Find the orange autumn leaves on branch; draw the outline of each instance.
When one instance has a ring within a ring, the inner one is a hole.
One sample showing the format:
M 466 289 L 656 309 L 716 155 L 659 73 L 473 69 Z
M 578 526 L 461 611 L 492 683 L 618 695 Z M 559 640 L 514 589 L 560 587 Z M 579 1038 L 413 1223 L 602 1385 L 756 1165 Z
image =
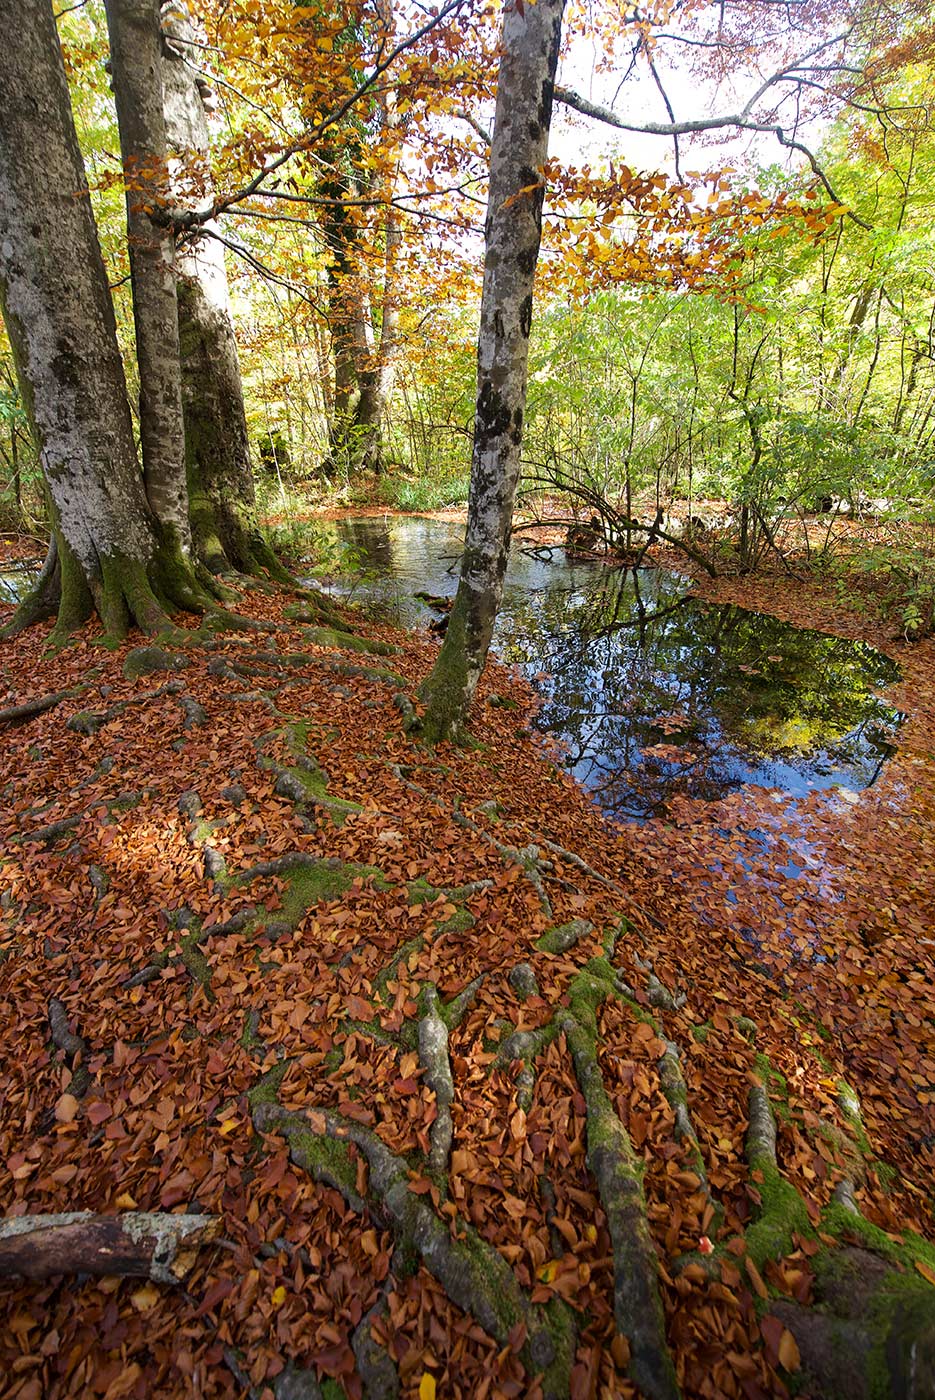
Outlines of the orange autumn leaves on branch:
M 262 262 L 278 275 L 304 282 L 307 272 L 296 264 L 291 231 L 313 246 L 315 263 L 327 268 L 334 255 L 320 215 L 339 198 L 353 234 L 355 275 L 370 296 L 386 274 L 386 212 L 395 211 L 399 232 L 397 251 L 410 302 L 474 297 L 486 187 L 486 137 L 496 72 L 498 6 L 458 4 L 411 43 L 410 18 L 386 3 L 328 7 L 208 3 L 201 7 L 205 38 L 191 58 L 215 84 L 220 112 L 212 173 L 218 206 L 234 218 L 235 242 L 263 241 Z M 631 282 L 731 292 L 742 279 L 736 264 L 743 233 L 770 220 L 780 231 L 801 225 L 810 236 L 821 233 L 839 212 L 828 199 L 799 200 L 749 191 L 733 196 L 724 171 L 696 180 L 634 170 L 622 163 L 573 165 L 553 159 L 544 173 L 549 188 L 544 245 L 557 253 L 544 261 L 545 286 L 561 295 L 587 294 L 589 286 Z M 618 60 L 622 45 L 638 42 L 645 51 L 672 17 L 668 6 L 638 17 L 609 6 L 588 12 L 588 33 L 604 52 L 604 65 Z M 566 49 L 585 32 L 585 16 L 578 10 L 566 22 Z M 325 197 L 317 191 L 322 178 L 337 173 L 342 190 Z M 408 44 L 384 70 L 388 54 Z M 277 237 L 257 232 L 264 222 Z

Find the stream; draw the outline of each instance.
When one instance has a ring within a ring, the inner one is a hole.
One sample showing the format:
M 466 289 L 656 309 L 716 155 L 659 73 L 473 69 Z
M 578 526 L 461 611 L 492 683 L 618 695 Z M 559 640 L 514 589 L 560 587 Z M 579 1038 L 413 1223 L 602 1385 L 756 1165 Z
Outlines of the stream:
M 871 646 L 802 628 L 729 604 L 714 605 L 689 596 L 690 580 L 670 570 L 609 568 L 599 562 L 569 559 L 561 548 L 538 554 L 514 543 L 493 645 L 501 660 L 522 670 L 541 698 L 536 724 L 558 741 L 564 763 L 611 819 L 643 821 L 664 816 L 675 797 L 716 800 L 749 784 L 799 797 L 832 786 L 851 794 L 873 783 L 893 750 L 902 715 L 877 692 L 900 678 L 898 666 Z M 369 605 L 399 625 L 425 627 L 441 613 L 414 595 L 453 596 L 464 527 L 418 516 L 345 518 L 313 526 L 309 540 L 311 557 L 344 561 L 331 590 Z
M 674 571 L 655 568 L 625 569 L 568 557 L 561 548 L 538 552 L 514 543 L 494 639 L 496 654 L 528 677 L 541 700 L 534 723 L 556 741 L 563 763 L 612 819 L 644 821 L 665 816 L 677 797 L 714 801 L 749 784 L 798 798 L 818 789 L 837 788 L 846 797 L 872 784 L 893 751 L 902 715 L 877 692 L 901 678 L 898 666 L 869 645 L 798 627 L 730 604 L 712 604 L 689 596 L 690 580 Z M 464 526 L 417 516 L 350 517 L 308 528 L 308 562 L 325 573 L 330 591 L 366 605 L 400 626 L 424 628 L 443 614 L 416 594 L 448 598 L 455 593 Z M 37 575 L 27 565 L 0 573 L 0 601 L 16 601 Z

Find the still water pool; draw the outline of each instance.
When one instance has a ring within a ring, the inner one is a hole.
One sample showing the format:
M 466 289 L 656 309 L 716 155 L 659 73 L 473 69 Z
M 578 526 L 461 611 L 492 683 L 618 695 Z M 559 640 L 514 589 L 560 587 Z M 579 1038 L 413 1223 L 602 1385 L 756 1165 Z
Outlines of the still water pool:
M 872 647 L 794 626 L 732 605 L 713 605 L 688 596 L 689 580 L 661 569 L 624 570 L 567 558 L 562 550 L 536 556 L 514 545 L 494 641 L 499 657 L 525 672 L 542 699 L 536 723 L 561 743 L 565 763 L 612 818 L 642 820 L 663 815 L 677 796 L 714 800 L 749 783 L 798 796 L 833 785 L 853 792 L 872 784 L 890 754 L 902 715 L 876 693 L 899 678 L 898 666 Z M 375 605 L 404 626 L 425 626 L 438 614 L 415 593 L 450 596 L 455 592 L 463 527 L 414 516 L 346 519 L 316 526 L 308 544 L 313 557 L 338 549 L 358 574 L 332 588 Z

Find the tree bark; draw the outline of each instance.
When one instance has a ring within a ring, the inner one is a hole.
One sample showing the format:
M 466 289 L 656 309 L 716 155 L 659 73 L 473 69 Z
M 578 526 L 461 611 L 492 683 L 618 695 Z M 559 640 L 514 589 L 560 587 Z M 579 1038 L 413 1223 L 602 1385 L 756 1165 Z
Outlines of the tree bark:
M 184 466 L 184 441 L 175 268 L 175 237 L 167 222 L 167 146 L 163 104 L 162 59 L 158 0 L 105 0 L 112 64 L 112 72 L 126 190 L 127 225 L 140 392 L 139 413 L 145 489 L 152 509 L 168 538 L 177 544 L 185 559 L 192 553 Z
M 214 575 L 234 569 L 249 574 L 266 570 L 284 580 L 289 578 L 265 541 L 257 523 L 255 489 L 238 352 L 232 317 L 223 243 L 217 239 L 217 224 L 212 219 L 181 238 L 176 253 L 178 319 L 186 474 L 194 556 Z M 200 207 L 210 206 L 214 192 L 209 169 L 210 143 L 206 104 L 211 88 L 197 68 L 197 34 L 188 16 L 176 5 L 163 6 L 162 83 L 165 127 L 171 167 L 194 177 L 201 188 Z
M 221 1221 L 214 1216 L 135 1212 L 102 1216 L 90 1212 L 75 1212 L 58 1215 L 30 1215 L 0 1220 L 0 1277 L 19 1276 L 39 1280 L 61 1274 L 82 1273 L 103 1276 L 147 1277 L 161 1283 L 179 1283 L 191 1270 L 198 1249 L 217 1235 Z
M 422 691 L 427 704 L 422 730 L 430 741 L 459 737 L 484 667 L 500 602 L 508 557 L 514 498 L 519 475 L 535 270 L 540 246 L 545 167 L 564 0 L 541 0 L 533 6 L 507 0 L 504 16 L 495 123 L 491 151 L 484 276 L 478 351 L 478 386 L 466 539 L 458 590 L 441 654 Z
M 156 630 L 167 621 L 162 599 L 173 593 L 173 577 L 162 567 L 154 523 L 140 475 L 112 304 L 72 116 L 66 77 L 52 9 L 47 0 L 0 0 L 0 24 L 5 38 L 0 48 L 0 298 L 21 388 L 49 492 L 54 546 L 38 590 L 20 607 L 9 629 L 15 632 L 58 605 L 60 635 L 70 631 L 97 610 L 109 634 L 122 635 L 131 619 L 148 630 Z

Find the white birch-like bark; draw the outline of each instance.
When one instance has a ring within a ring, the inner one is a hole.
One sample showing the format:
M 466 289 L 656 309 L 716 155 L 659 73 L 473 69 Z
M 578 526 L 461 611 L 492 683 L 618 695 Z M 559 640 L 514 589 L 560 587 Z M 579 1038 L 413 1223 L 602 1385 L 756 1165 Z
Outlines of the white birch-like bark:
M 126 205 L 135 331 L 140 384 L 140 428 L 145 488 L 151 507 L 169 537 L 188 555 L 191 547 L 184 463 L 184 437 L 175 268 L 175 236 L 165 222 L 167 147 L 163 102 L 162 47 L 158 0 L 105 0 L 111 54 L 113 85 L 127 193 Z
M 145 568 L 155 544 L 139 471 L 111 300 L 74 124 L 59 41 L 49 0 L 0 0 L 0 294 L 25 402 L 28 407 L 50 495 L 61 577 L 74 585 L 67 603 L 72 623 L 102 603 L 108 565 L 119 559 Z
M 515 491 L 519 475 L 535 270 L 540 246 L 544 177 L 564 0 L 539 0 L 533 5 L 507 0 L 504 11 L 495 123 L 491 149 L 484 274 L 478 353 L 478 384 L 467 530 L 459 587 L 442 651 L 423 691 L 427 704 L 423 730 L 429 739 L 458 736 L 483 671 L 500 602 L 508 556 Z

